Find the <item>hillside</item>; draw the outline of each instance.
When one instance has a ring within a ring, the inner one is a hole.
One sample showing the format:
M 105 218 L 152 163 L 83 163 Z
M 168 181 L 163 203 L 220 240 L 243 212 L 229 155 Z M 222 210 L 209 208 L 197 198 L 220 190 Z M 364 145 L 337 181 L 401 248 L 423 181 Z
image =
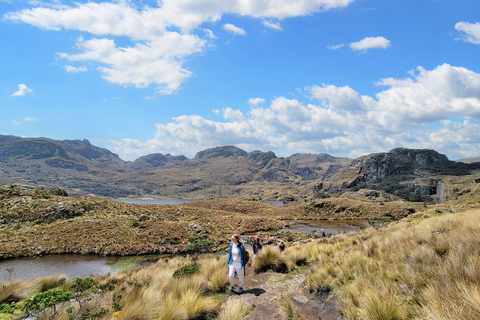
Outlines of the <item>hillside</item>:
M 374 198 L 383 201 L 405 200 L 431 203 L 444 201 L 455 196 L 458 191 L 447 188 L 445 181 L 449 177 L 474 179 L 480 163 L 466 163 L 451 161 L 445 156 L 433 150 L 417 150 L 398 148 L 386 153 L 371 154 L 356 159 L 340 158 L 325 154 L 294 154 L 288 157 L 278 157 L 271 151 L 258 151 L 248 152 L 233 146 L 223 146 L 199 151 L 193 160 L 181 155 L 165 155 L 158 153 L 144 156 L 132 162 L 123 161 L 116 155 L 105 149 L 93 146 L 86 140 L 67 140 L 61 141 L 44 138 L 24 138 L 0 135 L 0 184 L 25 184 L 36 186 L 65 188 L 71 195 L 92 194 L 114 198 L 123 197 L 146 197 L 203 199 L 234 198 L 292 201 L 321 199 L 354 193 L 364 189 L 373 191 Z
M 226 255 L 193 255 L 162 258 L 143 268 L 67 281 L 59 275 L 25 281 L 4 281 L 0 293 L 0 304 L 5 312 L 2 319 L 16 320 L 25 316 L 25 311 L 46 310 L 40 317 L 54 319 L 82 319 L 89 318 L 106 319 L 216 319 L 220 320 L 263 319 L 399 319 L 477 319 L 480 312 L 478 285 L 480 279 L 478 255 L 479 251 L 480 213 L 479 209 L 480 185 L 466 182 L 469 191 L 439 206 L 426 206 L 420 211 L 382 226 L 370 227 L 361 232 L 342 234 L 327 238 L 289 243 L 283 252 L 273 243 L 267 244 L 246 270 L 245 291 L 240 295 L 227 292 Z M 165 215 L 173 223 L 179 211 L 186 222 L 184 211 L 211 219 L 219 215 L 251 217 L 259 215 L 277 216 L 278 212 L 268 205 L 255 201 L 242 201 L 226 199 L 191 203 L 187 206 L 169 207 L 132 205 L 120 208 L 130 210 L 131 215 L 142 213 L 149 215 L 166 210 Z M 19 208 L 21 203 L 37 204 L 30 208 L 46 208 L 62 202 L 66 208 L 82 199 L 88 211 L 95 211 L 101 205 L 107 221 L 114 202 L 85 197 L 70 199 L 60 195 L 60 190 L 29 189 L 10 186 L 2 189 L 0 199 L 7 207 Z M 26 210 L 32 214 L 22 219 L 45 230 L 47 224 L 55 224 L 40 210 Z M 67 219 L 72 226 L 95 220 L 89 213 L 68 218 L 64 215 L 54 215 L 57 220 Z M 330 210 L 326 200 L 322 200 L 317 207 L 317 214 Z M 385 211 L 386 204 L 367 202 L 372 210 Z M 110 239 L 113 232 L 125 233 L 121 226 L 105 235 Z M 35 241 L 51 236 L 46 232 L 40 232 Z M 148 224 L 145 229 L 155 233 L 154 225 Z M 83 233 L 77 233 L 76 240 L 85 238 Z M 311 214 L 303 208 L 299 208 L 298 213 Z M 343 203 L 350 208 L 350 201 L 344 198 Z M 15 226 L 11 226 L 15 234 L 20 230 Z M 17 241 L 17 248 L 27 240 Z
M 271 242 L 306 240 L 310 236 L 297 234 L 298 238 L 276 233 L 277 229 L 285 227 L 287 219 L 317 219 L 321 220 L 336 219 L 381 219 L 396 220 L 414 213 L 416 209 L 411 205 L 400 201 L 386 203 L 380 206 L 370 202 L 346 199 L 327 199 L 281 207 L 257 201 L 234 199 L 207 200 L 176 205 L 141 205 L 124 203 L 94 196 L 83 196 L 69 197 L 64 190 L 58 188 L 49 190 L 15 185 L 0 186 L 0 259 L 62 253 L 116 255 L 131 255 L 189 253 L 216 251 L 224 249 L 227 244 L 228 237 L 233 229 L 243 234 L 260 234 L 266 238 L 272 238 Z

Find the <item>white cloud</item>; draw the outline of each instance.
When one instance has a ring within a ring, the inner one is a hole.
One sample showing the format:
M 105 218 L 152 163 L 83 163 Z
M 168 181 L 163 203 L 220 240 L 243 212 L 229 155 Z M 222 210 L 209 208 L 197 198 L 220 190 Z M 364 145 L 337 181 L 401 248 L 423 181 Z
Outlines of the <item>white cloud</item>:
M 359 41 L 351 43 L 350 46 L 353 50 L 359 51 L 377 48 L 385 49 L 391 46 L 391 45 L 390 41 L 383 37 L 367 37 Z
M 243 113 L 239 110 L 234 110 L 228 107 L 223 110 L 223 115 L 224 119 L 230 119 L 234 121 L 240 121 L 244 120 L 244 117 Z
M 257 105 L 261 104 L 265 102 L 265 99 L 261 98 L 252 98 L 248 100 L 248 104 L 252 106 L 259 106 Z
M 184 79 L 190 76 L 191 72 L 182 67 L 182 58 L 201 51 L 205 41 L 194 35 L 183 35 L 173 32 L 166 32 L 161 38 L 145 43 L 137 43 L 134 47 L 118 48 L 112 39 L 98 39 L 84 40 L 80 38 L 77 45 L 83 52 L 79 54 L 72 54 L 60 53 L 59 57 L 73 61 L 97 61 L 105 65 L 98 68 L 102 73 L 104 78 L 110 82 L 125 85 L 133 85 L 140 88 L 144 88 L 153 83 L 157 84 L 157 91 L 162 94 L 169 94 L 179 89 Z
M 33 90 L 29 88 L 24 84 L 19 84 L 18 87 L 18 91 L 14 92 L 11 96 L 24 96 L 29 93 L 33 94 Z
M 355 157 L 373 152 L 387 151 L 395 147 L 430 148 L 445 152 L 452 158 L 480 155 L 480 74 L 467 69 L 443 64 L 430 71 L 420 67 L 404 79 L 387 78 L 379 80 L 378 85 L 387 87 L 373 96 L 362 95 L 348 86 L 339 87 L 325 84 L 307 87 L 303 90 L 310 95 L 313 103 L 305 104 L 298 100 L 277 96 L 268 106 L 258 107 L 265 100 L 258 98 L 248 100 L 251 108 L 248 112 L 226 108 L 222 111 L 224 121 L 212 121 L 197 115 L 183 115 L 166 124 L 157 124 L 155 138 L 145 142 L 129 140 L 112 141 L 114 151 L 126 158 L 156 152 L 182 154 L 192 158 L 198 151 L 211 147 L 230 144 L 241 145 L 246 151 L 261 150 L 271 150 L 283 157 L 298 152 L 318 153 L 325 152 L 336 155 Z M 218 115 L 221 111 L 213 110 Z
M 224 30 L 235 35 L 240 35 L 245 36 L 246 34 L 245 30 L 236 26 L 232 24 L 224 24 L 222 27 Z
M 458 22 L 455 26 L 455 30 L 466 33 L 464 34 L 462 38 L 457 39 L 457 40 L 461 40 L 475 44 L 480 44 L 480 22 L 473 23 L 463 22 Z
M 279 31 L 282 31 L 282 29 L 279 22 L 275 23 L 264 20 L 262 22 L 265 27 Z
M 207 37 L 207 38 L 212 39 L 218 39 L 218 37 L 214 35 L 212 30 L 208 29 L 203 29 Z
M 337 50 L 345 46 L 343 45 L 345 44 L 341 44 L 339 45 L 331 45 L 327 46 L 327 48 L 333 50 Z
M 88 71 L 88 68 L 84 66 L 78 67 L 67 65 L 63 67 L 67 73 L 77 73 L 84 72 Z
M 23 118 L 23 120 L 29 122 L 33 122 L 38 121 L 38 119 L 31 117 L 27 117 Z
M 145 87 L 156 83 L 158 93 L 167 94 L 175 92 L 192 73 L 183 67 L 185 58 L 202 52 L 209 47 L 207 41 L 217 38 L 210 29 L 204 29 L 205 40 L 195 34 L 195 30 L 205 23 L 217 22 L 225 15 L 235 15 L 263 19 L 280 19 L 303 16 L 310 14 L 347 6 L 355 0 L 317 0 L 267 1 L 255 0 L 251 1 L 235 0 L 165 0 L 157 2 L 157 6 L 136 4 L 129 0 L 96 2 L 90 1 L 84 3 L 76 2 L 70 6 L 58 2 L 46 3 L 39 1 L 29 1 L 31 8 L 3 14 L 4 20 L 27 23 L 42 29 L 59 31 L 72 30 L 89 34 L 90 40 L 80 40 L 78 44 L 79 53 L 60 53 L 58 57 L 74 61 L 88 61 L 99 64 L 98 70 L 102 73 L 104 79 L 117 84 Z M 244 30 L 231 24 L 225 24 L 224 28 L 229 32 L 240 35 L 246 35 Z M 132 42 L 127 45 L 118 46 L 112 37 L 123 37 Z M 268 26 L 279 29 L 279 24 L 270 23 Z M 68 68 L 67 72 L 81 70 Z

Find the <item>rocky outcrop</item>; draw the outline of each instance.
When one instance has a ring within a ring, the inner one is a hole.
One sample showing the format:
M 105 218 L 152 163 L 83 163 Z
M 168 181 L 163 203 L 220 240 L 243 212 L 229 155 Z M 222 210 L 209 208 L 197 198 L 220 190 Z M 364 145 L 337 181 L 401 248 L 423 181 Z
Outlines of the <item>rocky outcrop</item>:
M 139 158 L 132 162 L 129 166 L 132 170 L 137 171 L 150 171 L 155 170 L 159 168 L 168 168 L 177 167 L 182 165 L 188 160 L 184 155 L 177 156 L 173 156 L 169 154 L 165 155 L 158 153 L 153 153 L 155 154 L 150 154 Z
M 451 174 L 453 169 L 454 172 L 462 172 L 467 175 L 470 167 L 466 164 L 451 161 L 444 155 L 433 150 L 423 149 L 414 149 L 396 148 L 387 153 L 382 153 L 374 154 L 359 158 L 352 162 L 351 167 L 356 169 L 357 173 L 360 178 L 359 181 L 372 181 L 394 175 L 404 175 L 420 173 Z
M 268 152 L 264 152 L 256 150 L 246 155 L 246 159 L 250 165 L 258 169 L 261 169 L 267 166 L 267 165 L 272 159 L 276 159 L 277 157 L 274 152 L 270 151 Z
M 226 157 L 224 158 L 231 157 L 245 157 L 247 154 L 247 152 L 241 149 L 234 146 L 223 146 L 221 147 L 217 147 L 198 152 L 195 157 L 195 159 L 206 159 L 218 157 Z

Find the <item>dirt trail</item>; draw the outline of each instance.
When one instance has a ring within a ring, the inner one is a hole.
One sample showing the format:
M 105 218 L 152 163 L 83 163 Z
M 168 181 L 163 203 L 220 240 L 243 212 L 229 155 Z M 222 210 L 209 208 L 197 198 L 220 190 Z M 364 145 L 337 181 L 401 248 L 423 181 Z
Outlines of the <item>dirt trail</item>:
M 289 297 L 293 304 L 295 309 L 299 312 L 304 320 L 316 319 L 317 320 L 335 320 L 340 319 L 337 308 L 336 302 L 334 298 L 329 298 L 327 293 L 323 295 L 310 293 L 306 287 L 304 282 L 309 269 L 302 270 L 297 274 L 282 275 L 278 273 L 268 272 L 255 275 L 252 267 L 247 267 L 244 286 L 245 292 L 240 295 L 235 293 L 231 293 L 228 299 L 237 299 L 254 305 L 252 312 L 245 318 L 248 320 L 284 319 L 284 315 L 278 302 L 284 293 Z

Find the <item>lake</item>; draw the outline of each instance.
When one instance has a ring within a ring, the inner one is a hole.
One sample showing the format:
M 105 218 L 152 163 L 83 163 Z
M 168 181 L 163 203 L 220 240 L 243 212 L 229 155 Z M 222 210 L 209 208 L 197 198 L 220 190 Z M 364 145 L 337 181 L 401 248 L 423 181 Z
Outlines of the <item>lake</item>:
M 86 277 L 95 274 L 105 274 L 109 272 L 116 273 L 122 271 L 122 267 L 112 263 L 117 258 L 91 255 L 82 255 L 62 254 L 60 255 L 54 255 L 42 256 L 31 258 L 21 258 L 4 260 L 0 261 L 0 282 L 17 279 L 25 280 L 52 275 L 59 273 L 63 274 L 69 279 L 73 279 L 76 277 Z

